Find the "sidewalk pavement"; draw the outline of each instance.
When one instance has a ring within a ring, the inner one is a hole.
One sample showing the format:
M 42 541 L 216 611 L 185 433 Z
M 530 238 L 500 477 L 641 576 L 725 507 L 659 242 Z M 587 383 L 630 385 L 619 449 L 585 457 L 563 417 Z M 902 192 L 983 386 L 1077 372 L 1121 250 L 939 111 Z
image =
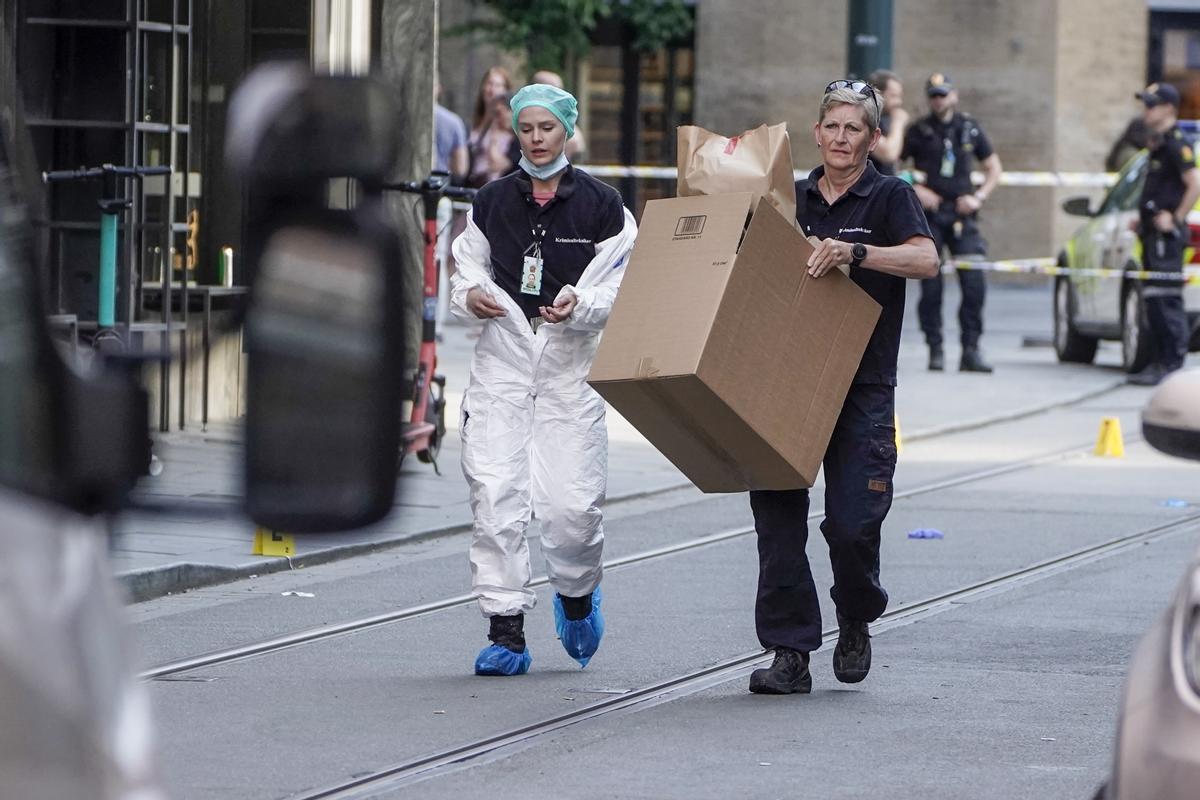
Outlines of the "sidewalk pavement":
M 439 347 L 439 371 L 447 376 L 448 432 L 439 461 L 441 474 L 414 458 L 405 459 L 394 512 L 382 522 L 358 531 L 296 537 L 297 554 L 290 559 L 251 555 L 254 525 L 235 509 L 240 493 L 240 424 L 211 424 L 203 433 L 195 423 L 186 431 L 159 435 L 155 450 L 166 468 L 160 476 L 144 479 L 135 494 L 143 503 L 174 506 L 174 513 L 128 512 L 116 521 L 112 553 L 113 569 L 135 601 L 192 588 L 356 555 L 425 537 L 470 530 L 471 520 L 467 488 L 459 466 L 458 409 L 475 341 L 474 327 L 449 324 Z M 995 319 L 984 342 L 998 371 L 993 375 L 959 374 L 953 346 L 947 351 L 949 371 L 938 374 L 925 371 L 926 351 L 915 324 L 908 322 L 901 350 L 897 404 L 904 442 L 1010 418 L 1092 396 L 1122 382 L 1107 344 L 1099 360 L 1109 366 L 1058 365 L 1052 349 L 1023 347 L 1025 336 L 1042 333 L 1049 325 L 1049 290 L 1045 287 L 994 289 L 989 297 L 989 319 Z M 691 485 L 688 480 L 610 408 L 608 422 L 610 437 L 609 503 Z M 949 285 L 946 300 L 948 324 L 952 324 L 957 298 Z

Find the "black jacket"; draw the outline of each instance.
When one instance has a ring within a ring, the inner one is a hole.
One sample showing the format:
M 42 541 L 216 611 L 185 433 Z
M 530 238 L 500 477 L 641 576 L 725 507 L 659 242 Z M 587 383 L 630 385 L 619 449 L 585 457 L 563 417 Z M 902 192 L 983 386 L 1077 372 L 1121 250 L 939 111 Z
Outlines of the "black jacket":
M 554 199 L 541 208 L 532 197 L 532 183 L 528 174 L 520 170 L 486 185 L 478 192 L 473 205 L 473 219 L 490 244 L 492 277 L 499 286 L 510 295 L 528 317 L 539 316 L 538 306 L 551 305 L 563 286 L 576 284 L 581 274 L 595 256 L 595 245 L 620 233 L 624 226 L 624 212 L 619 192 L 580 170 L 569 166 L 560 180 Z M 522 294 L 519 287 L 525 257 L 535 243 L 534 229 L 540 225 L 544 232 L 541 238 L 543 265 L 541 295 Z

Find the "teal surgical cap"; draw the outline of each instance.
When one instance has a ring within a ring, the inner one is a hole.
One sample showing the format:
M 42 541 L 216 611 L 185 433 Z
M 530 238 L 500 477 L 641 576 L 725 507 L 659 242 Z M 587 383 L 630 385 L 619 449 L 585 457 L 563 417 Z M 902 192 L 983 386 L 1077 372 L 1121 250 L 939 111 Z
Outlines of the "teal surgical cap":
M 531 106 L 540 106 L 547 109 L 563 124 L 568 140 L 574 135 L 575 125 L 578 115 L 576 98 L 566 91 L 547 84 L 531 84 L 523 87 L 512 97 L 510 104 L 513 114 L 512 128 L 517 132 L 520 112 L 525 108 Z

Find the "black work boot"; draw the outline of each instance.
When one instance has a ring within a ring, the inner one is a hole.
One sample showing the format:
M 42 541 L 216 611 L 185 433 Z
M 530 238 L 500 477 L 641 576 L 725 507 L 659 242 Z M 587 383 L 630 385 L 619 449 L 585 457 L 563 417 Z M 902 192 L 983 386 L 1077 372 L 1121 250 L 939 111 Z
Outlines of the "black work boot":
M 964 347 L 961 358 L 960 365 L 960 371 L 984 373 L 989 373 L 993 372 L 993 367 L 984 360 L 981 353 L 977 347 Z
M 750 677 L 749 689 L 751 693 L 771 694 L 811 693 L 812 681 L 808 666 L 809 662 L 809 654 L 784 647 L 777 647 L 775 651 L 775 659 L 770 667 L 755 670 Z
M 1126 378 L 1126 383 L 1139 386 L 1154 386 L 1161 382 L 1166 372 L 1160 365 L 1152 363 L 1137 373 L 1128 374 Z
M 862 681 L 868 674 L 871 662 L 871 647 L 868 623 L 843 617 L 839 612 L 837 616 L 839 627 L 839 638 L 833 654 L 833 666 L 835 677 L 842 683 L 856 683 Z
M 592 594 L 590 593 L 581 597 L 569 597 L 559 594 L 558 597 L 562 605 L 565 616 L 567 620 L 576 621 L 585 619 L 592 613 Z
M 931 371 L 944 371 L 944 352 L 941 345 L 930 346 L 928 369 Z
M 516 653 L 521 653 L 525 651 L 526 645 L 523 629 L 524 614 L 518 614 L 510 616 L 494 616 L 490 618 L 490 627 L 488 638 L 493 643 L 504 647 Z

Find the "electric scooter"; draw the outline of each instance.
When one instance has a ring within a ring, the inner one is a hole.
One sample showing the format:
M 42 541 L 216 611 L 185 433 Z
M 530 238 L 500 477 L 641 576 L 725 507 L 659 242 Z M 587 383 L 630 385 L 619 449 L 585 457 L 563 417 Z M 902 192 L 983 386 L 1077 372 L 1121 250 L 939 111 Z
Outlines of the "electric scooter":
M 401 462 L 408 453 L 415 453 L 422 463 L 431 463 L 438 475 L 437 457 L 446 431 L 445 416 L 445 376 L 436 373 L 436 320 L 439 276 L 436 255 L 437 231 L 437 210 L 441 197 L 472 200 L 477 190 L 450 185 L 448 174 L 435 172 L 422 181 L 385 184 L 382 189 L 420 194 L 423 202 L 424 232 L 425 243 L 422 318 L 422 334 L 416 373 L 414 379 L 410 419 L 403 424 Z
M 98 272 L 97 330 L 92 342 L 93 348 L 101 353 L 121 354 L 126 346 L 115 327 L 116 295 L 116 273 L 119 214 L 132 205 L 132 199 L 121 196 L 119 178 L 131 177 L 139 179 L 145 176 L 170 174 L 173 170 L 169 166 L 129 167 L 106 164 L 99 167 L 84 167 L 74 170 L 42 172 L 43 183 L 80 180 L 102 180 L 101 196 L 98 202 L 100 210 L 100 242 Z M 155 477 L 163 472 L 164 464 L 151 450 L 146 473 Z
M 99 255 L 97 332 L 92 344 L 98 350 L 119 352 L 125 348 L 115 327 L 117 242 L 119 215 L 132 205 L 132 199 L 120 196 L 118 179 L 125 177 L 141 178 L 150 175 L 169 175 L 172 170 L 167 166 L 143 167 L 125 167 L 106 164 L 100 167 L 84 167 L 74 170 L 42 172 L 43 183 L 79 180 L 102 180 L 101 197 L 98 202 L 100 210 L 100 251 Z

